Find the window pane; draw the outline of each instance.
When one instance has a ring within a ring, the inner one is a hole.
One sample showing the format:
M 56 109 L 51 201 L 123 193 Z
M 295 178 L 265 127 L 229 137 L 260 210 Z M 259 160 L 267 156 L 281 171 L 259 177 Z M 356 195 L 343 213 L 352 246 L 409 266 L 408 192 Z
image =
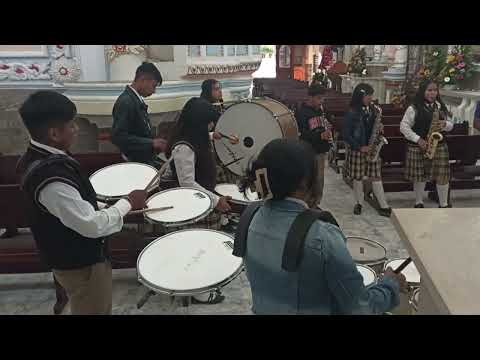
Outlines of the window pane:
M 201 45 L 188 45 L 188 56 L 193 57 L 200 57 L 201 55 Z
M 236 54 L 237 56 L 248 55 L 248 45 L 237 45 L 236 48 Z
M 230 56 L 235 56 L 235 45 L 227 45 L 227 55 Z
M 206 45 L 206 55 L 209 56 L 223 56 L 223 45 Z
M 260 54 L 260 47 L 262 46 L 258 45 L 252 45 L 252 53 L 253 55 L 257 55 Z

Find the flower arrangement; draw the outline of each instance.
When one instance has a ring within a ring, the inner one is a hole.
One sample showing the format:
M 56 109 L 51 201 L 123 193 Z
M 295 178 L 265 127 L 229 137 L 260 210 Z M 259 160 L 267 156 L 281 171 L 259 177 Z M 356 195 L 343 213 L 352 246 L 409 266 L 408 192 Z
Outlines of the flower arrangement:
M 315 73 L 312 79 L 312 85 L 315 84 L 319 84 L 326 88 L 328 88 L 329 80 L 327 75 L 324 70 L 318 71 L 320 72 Z
M 446 58 L 446 62 L 440 72 L 438 78 L 439 83 L 445 85 L 455 85 L 460 83 L 471 76 L 472 70 L 472 63 L 473 61 L 471 53 L 471 47 L 463 45 L 456 45 L 448 54 Z
M 355 50 L 349 63 L 348 67 L 347 72 L 354 74 L 363 75 L 363 76 L 367 75 L 366 62 L 366 52 L 365 48 L 362 48 Z

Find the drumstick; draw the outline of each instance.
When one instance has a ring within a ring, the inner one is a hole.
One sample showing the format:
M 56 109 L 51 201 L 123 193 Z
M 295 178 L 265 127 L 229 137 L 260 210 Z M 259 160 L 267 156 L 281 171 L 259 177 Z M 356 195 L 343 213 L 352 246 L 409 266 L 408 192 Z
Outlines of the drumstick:
M 398 274 L 403 270 L 412 262 L 412 258 L 410 257 L 409 257 L 395 270 L 394 271 L 395 274 Z
M 158 171 L 157 173 L 147 186 L 146 185 L 145 191 L 149 192 L 148 191 L 153 185 L 161 176 L 166 171 L 167 167 L 170 163 L 173 158 L 172 156 L 171 158 L 166 161 L 161 167 Z
M 165 206 L 167 207 L 150 208 L 138 210 L 131 211 L 127 214 L 129 215 L 142 214 L 147 212 L 160 211 L 171 209 L 175 208 L 172 206 Z
M 244 157 L 240 157 L 242 158 L 239 158 L 228 163 L 223 166 L 226 167 L 227 167 L 242 160 L 243 158 L 244 160 Z
M 222 138 L 228 139 L 228 140 L 236 142 L 238 139 L 237 137 L 231 136 L 226 135 L 220 132 L 218 133 L 220 134 Z

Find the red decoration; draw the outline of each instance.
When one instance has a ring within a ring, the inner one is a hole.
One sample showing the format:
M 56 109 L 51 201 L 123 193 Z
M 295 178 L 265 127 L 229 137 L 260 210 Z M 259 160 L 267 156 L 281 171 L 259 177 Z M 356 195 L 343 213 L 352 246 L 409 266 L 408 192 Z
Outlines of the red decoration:
M 67 68 L 63 67 L 60 67 L 59 70 L 60 75 L 64 76 L 68 75 L 69 72 Z
M 36 64 L 31 64 L 29 68 L 38 72 L 39 72 L 40 69 L 39 68 Z
M 57 45 L 55 46 L 59 49 L 64 49 L 64 45 Z
M 333 61 L 333 54 L 332 47 L 328 45 L 326 46 L 325 46 L 322 54 L 322 58 L 321 63 L 319 67 L 321 69 L 327 69 L 332 65 Z
M 125 53 L 127 50 L 127 45 L 113 45 L 112 47 L 115 52 L 118 53 Z
M 5 70 L 11 68 L 9 66 L 5 64 L 1 64 L 0 67 L 1 70 Z
M 16 68 L 15 73 L 18 74 L 23 74 L 24 72 L 24 70 L 20 68 Z

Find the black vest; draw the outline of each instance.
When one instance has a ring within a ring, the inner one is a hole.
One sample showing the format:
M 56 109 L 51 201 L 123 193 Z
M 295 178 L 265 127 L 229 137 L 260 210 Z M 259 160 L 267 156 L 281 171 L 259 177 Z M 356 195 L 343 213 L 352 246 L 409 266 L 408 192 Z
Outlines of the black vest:
M 414 125 L 411 129 L 424 140 L 427 140 L 427 136 L 429 132 L 433 117 L 433 109 L 428 108 L 427 106 L 422 106 L 420 109 L 417 105 L 412 105 L 415 111 L 415 116 Z M 440 120 L 446 119 L 446 115 L 444 111 L 440 110 Z M 408 141 L 412 144 L 417 144 L 410 141 Z
M 198 152 L 193 145 L 186 141 L 179 141 L 172 146 L 172 149 L 181 144 L 189 146 L 195 154 L 195 181 L 206 189 L 213 192 L 216 186 L 216 163 L 213 151 L 211 146 L 208 147 L 208 151 Z M 164 189 L 175 187 L 179 187 L 178 179 L 174 161 L 170 161 L 170 167 L 172 171 L 174 180 L 172 183 L 168 181 L 161 181 L 160 187 Z
M 89 180 L 81 172 L 79 163 L 68 156 L 52 154 L 31 144 L 27 151 L 20 160 L 17 166 L 17 172 L 21 177 L 21 185 L 27 199 L 27 217 L 42 260 L 52 269 L 64 270 L 81 268 L 104 260 L 104 238 L 95 239 L 87 238 L 62 224 L 58 218 L 50 214 L 38 201 L 40 191 L 47 185 L 53 182 L 62 182 L 72 186 L 78 190 L 82 198 L 90 203 L 98 211 L 96 194 Z

